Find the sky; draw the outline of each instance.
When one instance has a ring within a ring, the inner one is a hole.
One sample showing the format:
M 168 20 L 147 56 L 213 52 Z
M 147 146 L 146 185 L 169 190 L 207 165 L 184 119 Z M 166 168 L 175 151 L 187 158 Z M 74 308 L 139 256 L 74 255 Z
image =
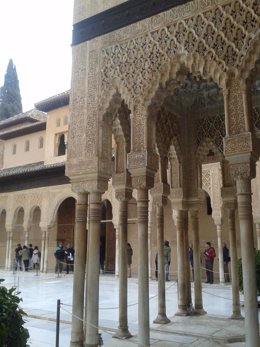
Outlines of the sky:
M 71 48 L 72 32 L 73 0 L 0 0 L 0 86 L 4 85 L 4 79 L 9 59 L 12 59 L 16 67 L 18 77 L 24 112 L 34 108 L 34 104 L 45 99 L 70 89 L 71 73 Z

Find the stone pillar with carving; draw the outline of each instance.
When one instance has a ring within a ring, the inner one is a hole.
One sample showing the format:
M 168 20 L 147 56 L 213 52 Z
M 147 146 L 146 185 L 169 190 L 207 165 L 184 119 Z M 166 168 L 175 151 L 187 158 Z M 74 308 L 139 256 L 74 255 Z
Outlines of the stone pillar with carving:
M 164 248 L 164 206 L 167 201 L 167 197 L 170 192 L 169 186 L 166 184 L 158 182 L 152 190 L 151 189 L 151 194 L 153 198 L 153 202 L 156 207 L 156 217 L 157 235 L 158 273 L 158 312 L 157 316 L 154 321 L 154 323 L 161 324 L 166 324 L 170 322 L 166 314 L 165 289 L 165 271 Z
M 224 284 L 225 283 L 224 272 L 223 252 L 222 241 L 222 219 L 218 224 L 218 222 L 216 223 L 217 233 L 218 252 L 219 266 L 219 280 L 220 284 Z
M 185 235 L 188 231 L 188 211 L 183 209 L 174 210 L 174 214 L 173 218 L 175 222 L 177 235 L 177 261 L 178 283 L 178 310 L 176 315 L 181 316 L 188 314 L 187 308 L 188 309 L 187 286 L 187 278 L 186 274 L 187 266 L 186 267 L 187 259 L 187 255 L 185 245 Z
M 231 266 L 230 264 L 231 269 L 232 287 L 232 314 L 231 318 L 234 319 L 240 319 L 243 317 L 241 316 L 240 301 L 239 284 L 238 280 L 237 261 L 237 250 L 236 241 L 235 218 L 235 208 L 230 206 L 227 208 L 228 216 L 228 230 L 229 234 L 230 250 Z
M 119 285 L 119 325 L 115 337 L 122 338 L 127 338 L 132 337 L 128 329 L 128 324 L 127 305 L 128 301 L 127 292 L 128 276 L 127 253 L 127 236 L 128 214 L 128 202 L 132 196 L 132 191 L 130 177 L 129 173 L 123 173 L 119 174 L 113 174 L 113 184 L 115 191 L 116 198 L 119 202 L 119 208 L 118 231 L 118 263 Z
M 195 314 L 200 315 L 202 315 L 206 313 L 203 308 L 202 288 L 201 279 L 200 256 L 199 230 L 199 223 L 198 210 L 192 209 L 189 210 L 189 211 L 191 230 L 192 230 L 193 242 L 193 255 L 194 277 L 194 310 Z
M 256 273 L 255 254 L 253 224 L 252 207 L 252 199 L 251 180 L 256 176 L 256 162 L 259 156 L 259 146 L 254 131 L 252 116 L 252 106 L 251 91 L 250 80 L 245 81 L 241 80 L 237 77 L 230 80 L 227 88 L 224 92 L 225 113 L 226 125 L 226 136 L 224 139 L 224 153 L 230 164 L 231 174 L 236 183 L 238 214 L 240 229 L 241 252 L 242 258 L 244 299 L 245 305 L 245 325 L 246 347 L 254 347 L 259 345 L 259 324 L 256 291 Z
M 102 192 L 95 190 L 89 192 L 89 221 L 88 244 L 87 269 L 87 279 L 85 295 L 86 301 L 86 313 L 85 315 L 86 319 L 86 323 L 85 346 L 90 347 L 98 346 L 99 337 L 98 336 L 98 322 L 99 300 L 99 287 L 100 247 L 100 220 L 101 198 Z
M 86 224 L 87 220 L 88 200 L 88 193 L 82 192 L 78 193 L 76 205 L 75 218 L 75 254 L 74 267 L 73 288 L 72 311 L 72 319 L 71 338 L 70 347 L 81 347 L 83 344 L 83 330 L 84 308 L 83 302 L 84 302 L 85 275 L 86 265 L 86 253 L 87 235 Z

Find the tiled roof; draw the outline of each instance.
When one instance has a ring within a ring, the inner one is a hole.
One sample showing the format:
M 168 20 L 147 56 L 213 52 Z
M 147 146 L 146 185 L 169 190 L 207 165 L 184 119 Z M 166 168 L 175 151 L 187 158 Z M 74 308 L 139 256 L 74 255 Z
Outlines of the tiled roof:
M 44 100 L 37 103 L 35 105 L 36 108 L 41 111 L 46 112 L 50 111 L 54 109 L 69 105 L 69 102 L 70 90 L 69 90 L 62 93 L 56 95 Z
M 47 115 L 43 112 L 37 109 L 33 109 L 28 111 L 11 117 L 4 120 L 0 121 L 0 129 L 6 128 L 12 126 L 13 124 L 17 124 L 27 121 L 31 122 L 31 123 L 47 121 L 46 120 Z
M 40 162 L 34 163 L 26 165 L 9 168 L 0 170 L 0 179 L 6 177 L 7 177 L 26 174 L 31 173 L 37 173 L 41 171 L 57 168 L 65 166 L 65 162 L 50 164 L 45 165 L 43 161 Z

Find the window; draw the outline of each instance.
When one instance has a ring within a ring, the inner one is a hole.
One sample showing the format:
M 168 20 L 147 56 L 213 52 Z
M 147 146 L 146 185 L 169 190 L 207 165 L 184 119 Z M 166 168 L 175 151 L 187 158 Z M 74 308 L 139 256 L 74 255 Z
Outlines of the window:
M 30 141 L 28 140 L 26 140 L 25 145 L 25 151 L 28 152 L 30 148 Z
M 65 155 L 66 151 L 65 136 L 66 135 L 62 134 L 58 137 L 58 146 L 57 155 L 60 156 Z
M 16 153 L 16 144 L 13 144 L 12 149 L 12 154 L 15 155 Z
M 212 215 L 212 211 L 211 200 L 209 195 L 206 196 L 207 211 L 207 215 Z
M 64 118 L 63 123 L 63 125 L 68 125 L 68 116 L 67 114 Z
M 39 140 L 38 147 L 39 149 L 43 148 L 44 141 L 43 137 L 40 137 Z
M 60 118 L 57 118 L 56 121 L 56 127 L 60 127 L 61 122 Z

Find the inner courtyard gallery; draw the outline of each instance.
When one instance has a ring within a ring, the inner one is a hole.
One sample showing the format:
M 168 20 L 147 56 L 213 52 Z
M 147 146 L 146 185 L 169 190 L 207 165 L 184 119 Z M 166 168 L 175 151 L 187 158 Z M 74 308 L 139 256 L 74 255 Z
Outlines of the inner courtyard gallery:
M 207 241 L 215 247 L 214 280 L 224 284 L 225 279 L 222 243 L 227 243 L 231 260 L 229 267 L 232 289 L 232 319 L 241 319 L 237 264 L 238 258 L 242 257 L 245 316 L 246 347 L 259 347 L 259 326 L 256 299 L 256 280 L 255 249 L 260 249 L 260 166 L 259 162 L 260 114 L 260 0 L 195 0 L 191 1 L 109 0 L 88 1 L 75 0 L 72 42 L 72 59 L 71 90 L 36 103 L 35 110 L 0 122 L 0 188 L 0 228 L 1 266 L 11 270 L 16 243 L 38 245 L 41 250 L 41 271 L 45 272 L 54 270 L 53 250 L 58 242 L 74 244 L 75 252 L 71 347 L 99 346 L 98 326 L 100 259 L 100 248 L 104 248 L 104 270 L 115 274 L 119 281 L 119 311 L 117 337 L 130 338 L 127 313 L 127 283 L 128 279 L 127 244 L 131 244 L 133 250 L 132 275 L 138 277 L 138 346 L 150 346 L 149 325 L 149 278 L 155 278 L 155 258 L 158 257 L 158 315 L 154 320 L 159 324 L 167 324 L 165 298 L 164 241 L 168 241 L 171 249 L 170 280 L 177 280 L 178 292 L 178 310 L 175 315 L 205 314 L 203 307 L 202 284 L 205 280 L 204 249 Z M 191 282 L 193 278 L 189 262 L 189 249 L 192 245 L 194 272 L 194 303 L 191 299 Z M 17 157 L 16 152 L 22 149 L 23 155 Z

